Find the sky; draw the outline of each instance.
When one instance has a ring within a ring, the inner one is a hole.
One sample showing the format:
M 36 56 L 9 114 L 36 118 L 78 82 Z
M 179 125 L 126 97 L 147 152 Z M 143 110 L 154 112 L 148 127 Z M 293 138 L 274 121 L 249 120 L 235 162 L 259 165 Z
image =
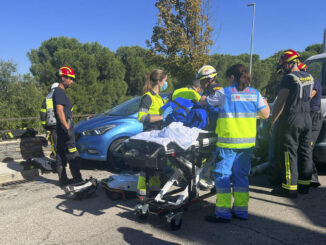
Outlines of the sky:
M 71 38 L 76 38 L 80 43 L 91 42 L 97 42 L 115 52 L 120 46 L 132 46 L 136 45 L 146 48 L 145 41 L 151 39 L 152 31 L 157 21 L 158 12 L 155 6 L 155 0 L 54 0 L 0 0 L 1 5 L 0 24 L 0 60 L 5 61 L 11 60 L 16 64 L 19 74 L 28 73 L 31 64 L 27 56 L 31 49 L 38 49 L 42 42 L 53 37 L 65 36 Z M 291 48 L 302 52 L 309 45 L 323 42 L 323 33 L 326 26 L 326 0 L 210 0 L 211 26 L 215 29 L 212 38 L 214 43 L 211 49 L 211 53 L 238 55 L 244 53 L 250 53 L 253 7 L 247 7 L 249 3 L 256 2 L 253 53 L 259 55 L 262 60 L 281 50 Z

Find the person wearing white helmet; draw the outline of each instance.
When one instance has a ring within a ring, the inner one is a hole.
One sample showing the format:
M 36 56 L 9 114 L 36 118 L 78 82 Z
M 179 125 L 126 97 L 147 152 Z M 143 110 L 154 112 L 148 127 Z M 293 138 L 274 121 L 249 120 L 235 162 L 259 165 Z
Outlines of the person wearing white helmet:
M 199 81 L 200 79 L 201 86 L 203 90 L 203 93 L 199 102 L 202 106 L 207 106 L 206 101 L 205 103 L 206 98 L 210 95 L 215 94 L 215 91 L 222 89 L 222 85 L 221 87 L 217 82 L 217 72 L 215 68 L 209 65 L 204 65 L 206 66 L 201 67 L 197 73 L 196 77 Z M 215 130 L 216 123 L 217 117 L 217 111 L 215 111 L 219 109 L 209 106 L 207 108 L 209 112 L 209 122 L 210 122 L 208 127 L 207 130 Z
M 201 86 L 204 91 L 200 100 L 200 102 L 202 105 L 208 95 L 213 94 L 214 94 L 216 90 L 218 90 L 222 88 L 217 82 L 217 72 L 215 68 L 209 65 L 203 65 L 205 66 L 201 67 L 197 73 L 196 78 L 201 81 L 200 82 Z
M 40 113 L 41 123 L 44 128 L 47 132 L 47 134 L 46 138 L 50 140 L 51 144 L 52 152 L 51 157 L 55 158 L 57 150 L 57 146 L 56 148 L 57 142 L 56 121 L 53 105 L 53 93 L 55 88 L 59 86 L 58 82 L 51 84 L 50 92 L 49 93 L 44 100 L 41 106 Z

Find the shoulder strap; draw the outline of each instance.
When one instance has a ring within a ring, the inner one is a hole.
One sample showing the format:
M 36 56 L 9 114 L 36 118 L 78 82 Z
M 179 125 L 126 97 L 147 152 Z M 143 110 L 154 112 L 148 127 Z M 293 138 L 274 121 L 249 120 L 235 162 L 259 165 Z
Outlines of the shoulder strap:
M 180 108 L 181 108 L 187 112 L 188 115 L 189 111 L 185 106 L 184 106 L 177 102 L 177 101 L 173 100 L 174 101 L 170 101 L 178 106 L 173 110 L 174 112 Z
M 48 95 L 45 97 L 48 99 L 52 98 L 54 93 L 54 89 L 52 89 Z
M 314 80 L 313 79 L 311 75 L 312 74 L 309 74 L 310 80 L 309 82 L 303 83 L 301 81 L 299 77 L 292 73 L 287 74 L 291 76 L 292 76 L 296 82 L 297 82 L 300 87 L 300 92 L 299 97 L 301 100 L 303 92 L 303 87 L 306 86 L 310 85 L 310 95 L 311 95 L 313 87 Z

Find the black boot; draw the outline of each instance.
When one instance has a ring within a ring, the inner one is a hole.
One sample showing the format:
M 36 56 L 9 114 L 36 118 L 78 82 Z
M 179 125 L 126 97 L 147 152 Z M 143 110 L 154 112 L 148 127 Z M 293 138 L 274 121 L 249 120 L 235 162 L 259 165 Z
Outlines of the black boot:
M 79 168 L 70 168 L 70 171 L 73 178 L 73 182 L 75 183 L 79 183 L 83 181 L 80 170 Z
M 281 187 L 277 187 L 275 188 L 271 191 L 271 195 L 272 194 L 276 196 L 284 197 L 289 198 L 293 198 L 291 199 L 297 198 L 297 190 L 288 190 Z
M 59 185 L 61 186 L 65 186 L 72 183 L 72 180 L 67 178 L 65 167 L 64 167 L 60 165 L 61 166 L 57 166 L 57 170 L 59 178 Z
M 309 192 L 309 187 L 311 186 L 307 185 L 298 185 L 298 192 L 302 194 L 308 194 Z

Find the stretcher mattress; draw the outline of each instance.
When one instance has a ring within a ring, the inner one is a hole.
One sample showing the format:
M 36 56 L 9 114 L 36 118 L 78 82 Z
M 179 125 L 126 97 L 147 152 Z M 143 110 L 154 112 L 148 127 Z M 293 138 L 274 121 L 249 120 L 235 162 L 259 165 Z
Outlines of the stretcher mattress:
M 170 143 L 165 147 L 157 143 L 152 142 L 144 140 L 136 139 L 130 139 L 125 142 L 125 152 L 121 153 L 115 153 L 115 155 L 124 159 L 125 164 L 131 167 L 142 168 L 140 169 L 162 170 L 168 167 L 168 158 L 172 159 L 173 158 L 179 156 L 183 156 L 187 154 L 195 151 L 200 157 L 207 157 L 215 150 L 216 138 L 213 133 L 209 132 L 210 133 L 200 133 L 196 141 L 186 150 L 184 150 L 175 143 L 173 142 Z

